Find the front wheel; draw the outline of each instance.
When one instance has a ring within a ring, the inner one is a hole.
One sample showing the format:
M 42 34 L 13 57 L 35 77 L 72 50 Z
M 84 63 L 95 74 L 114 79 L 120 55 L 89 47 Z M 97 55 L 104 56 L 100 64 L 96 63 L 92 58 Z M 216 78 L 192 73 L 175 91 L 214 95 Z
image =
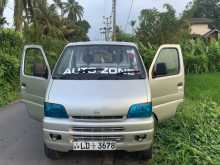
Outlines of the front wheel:
M 137 155 L 139 159 L 143 160 L 147 160 L 152 159 L 152 153 L 153 155 L 152 149 L 153 151 L 152 146 L 150 149 L 143 151 L 137 152 L 138 155 Z
M 46 146 L 46 144 L 44 144 L 44 152 L 47 158 L 51 159 L 52 160 L 57 160 L 61 158 L 61 153 L 57 151 L 51 149 Z
M 154 122 L 154 140 L 156 138 L 156 134 L 158 129 L 158 121 L 155 115 L 153 116 Z

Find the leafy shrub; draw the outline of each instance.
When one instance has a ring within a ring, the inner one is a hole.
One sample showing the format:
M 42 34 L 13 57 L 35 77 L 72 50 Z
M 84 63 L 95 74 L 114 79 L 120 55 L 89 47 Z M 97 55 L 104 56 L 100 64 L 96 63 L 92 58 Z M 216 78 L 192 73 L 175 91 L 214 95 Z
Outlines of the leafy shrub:
M 64 46 L 68 43 L 65 41 L 59 40 L 47 37 L 48 38 L 45 38 L 37 42 L 34 43 L 37 44 L 42 45 L 43 48 L 45 52 L 49 63 L 52 69 L 53 69 L 54 66 L 60 55 L 64 48 Z
M 220 70 L 220 40 L 209 43 L 202 39 L 198 39 L 196 40 L 182 40 L 180 44 L 183 52 L 183 56 L 185 65 L 185 69 L 187 73 L 202 73 L 215 72 L 219 72 Z M 140 53 L 142 56 L 146 67 L 147 67 L 148 70 L 156 53 L 158 46 L 152 45 L 149 42 L 147 47 L 143 43 L 139 42 L 138 43 Z
M 207 48 L 206 44 L 203 40 L 197 39 L 198 40 L 193 40 L 186 42 L 181 45 L 182 46 L 184 58 L 185 64 L 186 69 L 187 73 L 204 73 L 209 72 L 209 59 L 207 53 Z
M 0 60 L 1 58 L 0 65 L 0 74 L 1 80 L 3 80 L 10 84 L 15 88 L 18 83 L 19 67 L 19 60 L 18 58 L 13 56 L 9 54 L 3 53 L 5 52 L 0 51 Z
M 0 85 L 1 89 L 0 94 L 0 106 L 8 103 L 16 98 L 19 88 L 19 69 L 21 58 L 23 47 L 26 44 L 37 44 L 42 45 L 45 50 L 46 55 L 52 68 L 57 60 L 66 43 L 67 42 L 47 37 L 48 38 L 43 38 L 39 41 L 37 42 L 25 41 L 21 34 L 16 32 L 12 30 L 1 30 L 0 33 Z
M 156 48 L 150 44 L 148 44 L 148 47 L 146 47 L 140 42 L 138 42 L 138 45 L 139 51 L 143 59 L 145 65 L 147 69 L 148 71 L 152 62 L 156 52 Z
M 208 62 L 209 67 L 209 71 L 212 72 L 218 71 L 219 73 L 220 69 L 220 40 L 215 42 L 212 42 L 210 45 L 208 49 L 208 54 L 209 64 Z
M 12 30 L 6 29 L 0 31 L 0 49 L 2 52 L 6 52 L 10 54 L 8 55 L 12 55 L 18 58 L 20 57 L 21 52 L 20 52 L 23 46 L 24 41 L 23 38 L 21 34 Z
M 4 105 L 13 100 L 17 97 L 17 93 L 19 85 L 19 68 L 20 60 L 23 44 L 23 40 L 21 35 L 11 30 L 2 30 L 4 31 L 0 31 L 0 89 L 1 87 L 0 94 L 0 105 Z
M 68 41 L 62 40 L 60 40 L 56 38 L 54 38 L 47 36 L 42 37 L 41 39 L 37 41 L 33 38 L 30 38 L 30 35 L 25 35 L 26 43 L 27 44 L 35 44 L 40 45 L 42 46 L 44 50 L 48 60 L 51 67 L 52 68 L 53 68 L 58 58 L 67 42 Z
M 220 140 L 220 131 L 219 127 L 220 123 L 220 111 L 217 106 L 217 103 L 209 99 L 199 101 L 195 102 L 188 100 L 179 108 L 176 118 L 162 124 L 157 132 L 158 132 L 156 140 L 154 152 L 155 151 L 154 164 L 218 164 L 220 161 L 220 146 L 219 148 Z
M 159 125 L 159 129 L 157 130 L 157 134 L 156 141 L 154 147 L 154 151 L 155 155 L 153 159 L 153 164 L 179 164 L 183 165 L 194 164 L 206 164 L 215 165 L 219 164 L 220 160 L 219 153 L 220 155 L 220 131 L 219 127 L 220 123 L 220 99 L 219 95 L 220 87 L 220 73 L 210 73 L 206 74 L 191 74 L 186 77 L 186 99 L 184 103 L 178 108 L 176 116 L 173 119 Z

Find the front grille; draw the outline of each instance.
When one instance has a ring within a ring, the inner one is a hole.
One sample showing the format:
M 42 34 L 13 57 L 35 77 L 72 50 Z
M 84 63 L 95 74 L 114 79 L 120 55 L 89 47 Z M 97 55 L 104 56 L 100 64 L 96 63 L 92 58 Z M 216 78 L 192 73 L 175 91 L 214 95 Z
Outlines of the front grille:
M 72 116 L 73 119 L 84 120 L 115 120 L 113 119 L 118 120 L 123 119 L 123 116 Z
M 93 121 L 98 122 L 104 122 L 102 121 L 106 122 L 104 121 L 108 122 L 121 121 L 124 119 L 124 116 L 72 116 L 73 119 L 77 121 L 90 122 L 90 121 L 93 122 Z
M 75 135 L 74 137 L 73 135 L 73 140 L 76 141 L 110 141 L 121 142 L 125 139 L 124 138 L 123 136 L 117 136 L 119 135 L 113 136 L 87 136 L 79 135 Z
M 124 128 L 122 127 L 73 127 L 73 131 L 78 132 L 119 132 L 124 131 Z

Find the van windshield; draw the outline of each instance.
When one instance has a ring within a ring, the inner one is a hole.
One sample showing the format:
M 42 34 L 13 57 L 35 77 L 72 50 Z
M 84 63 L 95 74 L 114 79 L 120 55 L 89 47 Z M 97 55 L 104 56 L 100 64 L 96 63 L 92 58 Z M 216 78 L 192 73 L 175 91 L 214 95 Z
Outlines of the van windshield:
M 100 45 L 85 45 L 81 46 L 70 46 L 65 49 L 60 59 L 57 64 L 53 74 L 53 79 L 66 79 L 85 80 L 83 79 L 90 80 L 97 80 L 126 79 L 124 80 L 131 79 L 145 79 L 146 77 L 143 65 L 137 51 L 135 47 L 130 46 Z

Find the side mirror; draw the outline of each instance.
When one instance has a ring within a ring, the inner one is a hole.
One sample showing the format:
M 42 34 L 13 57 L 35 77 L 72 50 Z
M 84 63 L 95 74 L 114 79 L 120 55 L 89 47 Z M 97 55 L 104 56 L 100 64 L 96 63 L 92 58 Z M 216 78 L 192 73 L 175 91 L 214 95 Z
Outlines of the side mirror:
M 158 77 L 162 76 L 167 75 L 167 68 L 165 63 L 158 63 L 155 68 L 154 75 L 153 73 L 154 77 Z
M 40 63 L 35 63 L 34 61 L 33 66 L 33 76 L 40 77 L 48 78 L 48 73 L 47 69 L 45 65 Z

